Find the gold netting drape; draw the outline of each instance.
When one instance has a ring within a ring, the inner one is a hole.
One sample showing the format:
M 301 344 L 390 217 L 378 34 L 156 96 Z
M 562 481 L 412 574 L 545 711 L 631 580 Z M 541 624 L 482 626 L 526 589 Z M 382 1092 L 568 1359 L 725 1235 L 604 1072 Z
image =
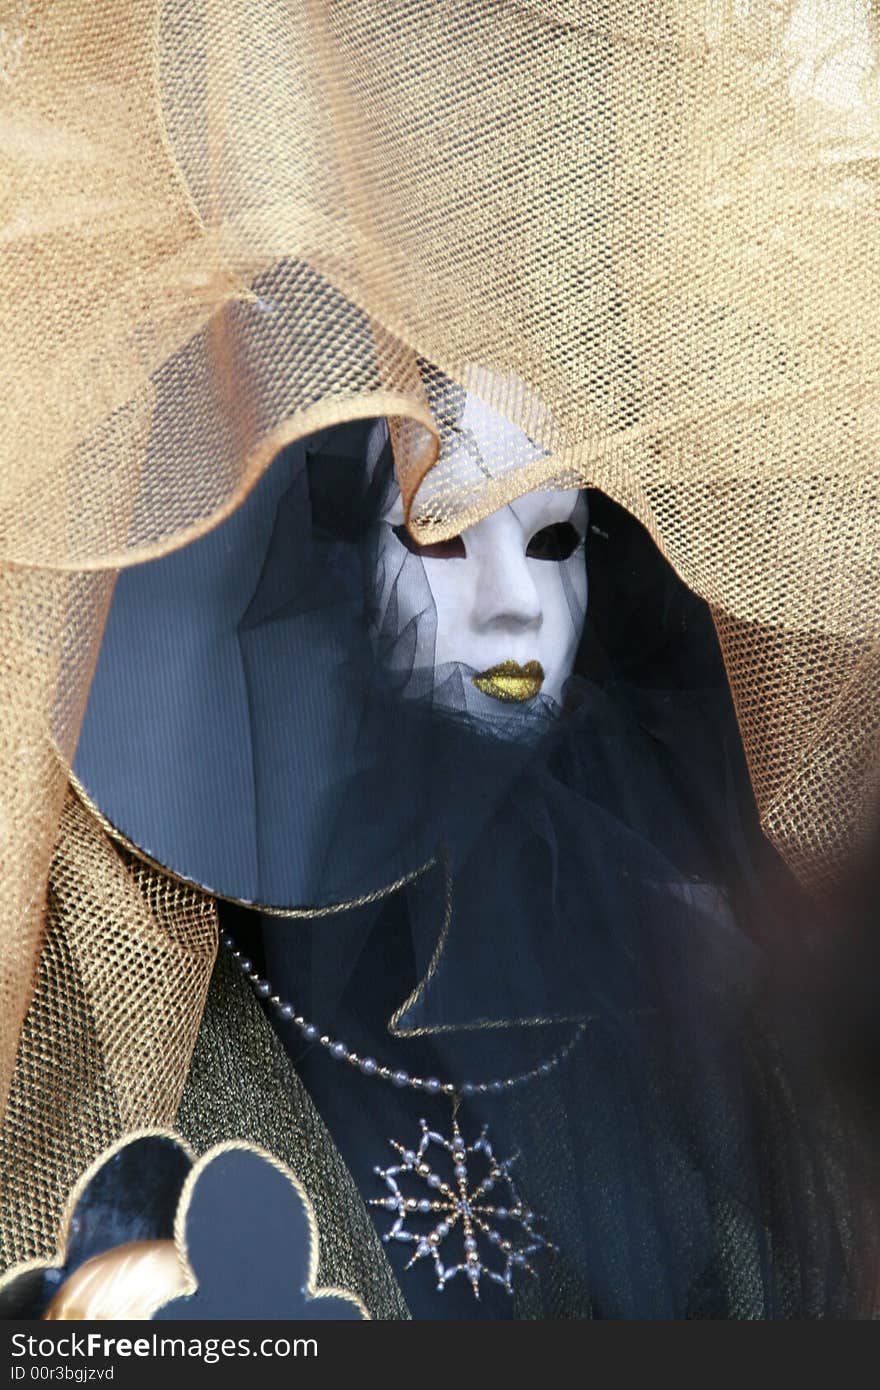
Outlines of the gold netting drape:
M 0 817 L 0 1086 L 49 1066 L 78 1027 L 92 1039 L 93 1147 L 122 1127 L 173 1116 L 194 1034 L 179 1022 L 180 981 L 196 1018 L 213 956 L 209 908 L 186 897 L 160 905 L 76 807 L 62 815 L 67 777 L 116 572 L 198 537 L 238 504 L 281 444 L 318 427 L 366 414 L 393 416 L 397 470 L 416 534 L 447 536 L 520 492 L 549 483 L 598 486 L 630 510 L 715 615 L 763 824 L 796 871 L 812 883 L 829 877 L 866 827 L 874 806 L 878 700 L 878 445 L 880 441 L 880 90 L 875 9 L 865 0 L 402 0 L 390 5 L 354 0 L 4 0 L 0 30 Z M 479 389 L 545 449 L 539 464 L 501 466 L 490 480 L 456 476 L 416 357 Z M 50 865 L 57 841 L 51 905 L 76 971 L 79 1016 L 42 951 Z M 58 873 L 81 856 L 91 900 L 58 889 Z M 132 1018 L 158 1042 L 131 1067 Z

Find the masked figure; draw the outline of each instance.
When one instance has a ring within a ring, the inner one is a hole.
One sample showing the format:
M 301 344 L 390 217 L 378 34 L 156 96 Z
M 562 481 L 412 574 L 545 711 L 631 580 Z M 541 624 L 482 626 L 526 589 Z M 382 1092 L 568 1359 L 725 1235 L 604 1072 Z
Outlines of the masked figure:
M 774 1063 L 748 1017 L 762 970 L 748 931 L 757 918 L 752 886 L 769 866 L 751 812 L 732 711 L 710 621 L 633 522 L 598 493 L 545 489 L 523 494 L 450 539 L 422 546 L 406 529 L 384 420 L 317 435 L 281 453 L 247 503 L 211 537 L 119 580 L 75 768 L 85 795 L 135 856 L 144 854 L 201 891 L 218 894 L 223 942 L 211 994 L 232 1046 L 186 1087 L 179 1125 L 189 1139 L 264 1138 L 280 1122 L 277 1094 L 234 1041 L 240 1011 L 265 1010 L 285 1054 L 285 1111 L 304 1089 L 315 1105 L 330 1153 L 357 1189 L 334 1199 L 331 1225 L 368 1212 L 386 1251 L 358 1295 L 384 1270 L 413 1316 L 728 1316 L 741 1309 L 757 1265 L 741 1232 L 731 1248 L 727 1218 L 734 1208 L 761 1241 L 767 1270 L 800 1256 L 807 1212 L 781 1213 L 743 1150 L 745 1126 L 758 1123 L 794 1142 L 795 1118 L 764 1099 Z M 445 382 L 444 456 L 465 452 L 468 466 L 491 478 L 535 450 L 529 439 L 472 392 Z M 842 1293 L 826 1279 L 810 1293 L 815 1312 Z M 777 1312 L 771 1280 L 750 1306 Z M 473 1220 L 461 1214 L 459 1180 L 475 1205 Z M 257 997 L 241 996 L 241 970 Z

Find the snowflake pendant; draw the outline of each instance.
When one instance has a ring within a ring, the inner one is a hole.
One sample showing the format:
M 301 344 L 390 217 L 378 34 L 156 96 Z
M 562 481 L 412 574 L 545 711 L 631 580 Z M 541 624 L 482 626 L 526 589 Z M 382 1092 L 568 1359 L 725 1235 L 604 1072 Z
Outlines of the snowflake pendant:
M 407 1268 L 424 1258 L 432 1258 L 439 1292 L 459 1273 L 469 1279 L 475 1297 L 479 1298 L 481 1278 L 489 1278 L 511 1293 L 514 1270 L 523 1269 L 536 1275 L 527 1258 L 543 1249 L 554 1250 L 554 1246 L 534 1229 L 535 1214 L 524 1205 L 509 1174 L 515 1158 L 497 1161 L 484 1128 L 476 1142 L 467 1146 L 454 1119 L 452 1139 L 444 1138 L 421 1119 L 422 1138 L 417 1150 L 408 1150 L 394 1140 L 390 1141 L 401 1160 L 392 1167 L 374 1169 L 389 1189 L 390 1196 L 371 1199 L 370 1204 L 398 1213 L 392 1227 L 382 1239 L 412 1243 L 416 1246 Z M 460 1227 L 464 1259 L 457 1264 L 443 1264 L 441 1248 L 456 1226 Z M 428 1150 L 433 1144 L 446 1151 L 453 1166 L 449 1182 L 428 1161 Z M 413 1197 L 401 1190 L 401 1182 L 411 1175 L 431 1189 L 433 1196 Z M 479 1154 L 486 1172 L 477 1183 L 470 1179 L 468 1159 Z M 408 1218 L 431 1217 L 423 1233 L 406 1228 Z M 507 1203 L 499 1204 L 499 1196 L 506 1191 Z M 517 1226 L 526 1238 L 514 1238 Z

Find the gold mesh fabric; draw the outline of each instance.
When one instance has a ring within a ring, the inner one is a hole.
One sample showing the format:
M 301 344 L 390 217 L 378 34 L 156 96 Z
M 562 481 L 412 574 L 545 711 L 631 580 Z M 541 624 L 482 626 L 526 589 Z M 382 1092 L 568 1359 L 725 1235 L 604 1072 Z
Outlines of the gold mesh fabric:
M 46 932 L 33 999 L 25 1019 L 9 1101 L 0 1135 L 0 1267 L 56 1251 L 60 1218 L 73 1183 L 106 1147 L 128 1130 L 174 1123 L 202 1016 L 217 945 L 217 922 L 214 902 L 134 859 L 115 847 L 73 794 L 67 795 L 50 872 Z
M 61 976 L 57 896 L 40 958 L 47 877 L 73 752 L 116 570 L 186 543 L 233 510 L 283 442 L 349 417 L 389 414 L 410 525 L 425 540 L 451 534 L 515 495 L 546 484 L 598 486 L 639 518 L 686 582 L 712 605 L 764 827 L 805 880 L 826 881 L 868 825 L 875 785 L 877 735 L 880 268 L 877 203 L 880 108 L 875 7 L 861 0 L 400 0 L 391 7 L 359 0 L 6 0 L 0 37 L 0 351 L 4 380 L 0 471 L 0 1095 L 18 1065 L 6 1126 L 13 1139 L 36 1104 L 25 1083 L 40 1049 L 62 1054 L 78 1017 L 86 1073 L 101 1067 L 110 1109 L 94 1131 L 166 1115 L 193 1042 L 180 985 L 196 1012 L 208 950 L 210 906 L 163 894 L 128 869 L 61 875 L 69 1014 L 52 1011 Z M 486 476 L 451 442 L 438 376 L 417 370 L 417 357 L 471 387 L 523 428 L 543 452 L 537 462 L 510 450 Z M 86 845 L 89 832 L 66 812 L 63 843 Z M 17 1059 L 21 1022 L 36 978 L 37 992 Z M 92 1150 L 78 1139 L 70 1170 Z

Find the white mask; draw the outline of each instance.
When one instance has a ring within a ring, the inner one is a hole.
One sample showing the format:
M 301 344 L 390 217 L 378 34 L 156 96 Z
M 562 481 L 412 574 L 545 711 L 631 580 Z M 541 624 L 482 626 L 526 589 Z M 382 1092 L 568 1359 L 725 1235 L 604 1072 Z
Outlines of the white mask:
M 404 693 L 431 693 L 432 700 L 490 720 L 522 718 L 524 711 L 557 712 L 580 640 L 587 606 L 587 577 L 584 550 L 587 521 L 587 497 L 574 489 L 533 491 L 494 512 L 449 541 L 421 547 L 406 533 L 401 496 L 395 486 L 387 499 L 378 529 L 376 581 L 372 607 L 372 638 L 386 666 L 402 674 L 413 673 Z M 495 477 L 515 458 L 524 464 L 541 457 L 541 451 L 516 427 L 470 392 L 450 448 L 467 448 L 472 466 Z

